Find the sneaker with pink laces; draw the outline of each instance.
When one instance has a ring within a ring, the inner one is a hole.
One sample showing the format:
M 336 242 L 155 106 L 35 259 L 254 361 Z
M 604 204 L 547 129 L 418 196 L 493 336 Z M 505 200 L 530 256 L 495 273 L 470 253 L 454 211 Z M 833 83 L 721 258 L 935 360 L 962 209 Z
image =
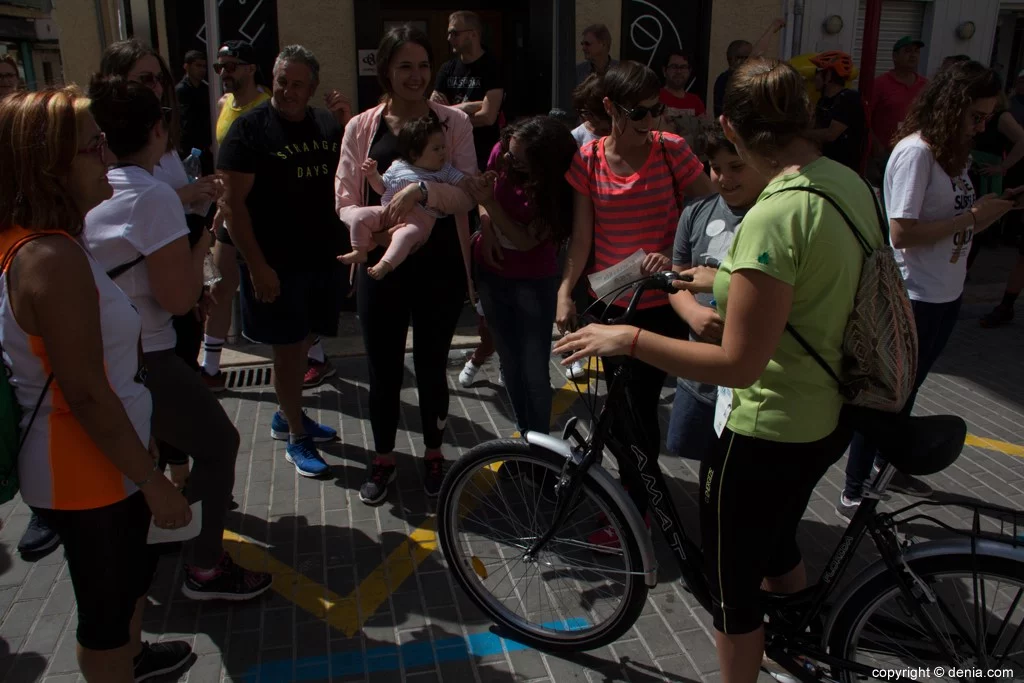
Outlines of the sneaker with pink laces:
M 310 359 L 308 362 L 308 367 L 304 377 L 303 384 L 304 388 L 312 388 L 318 386 L 328 379 L 336 374 L 336 370 L 329 360 L 325 360 L 325 362 L 320 363 Z
M 587 539 L 589 544 L 595 546 L 591 549 L 595 552 L 606 553 L 615 553 L 621 550 L 621 542 L 616 531 L 608 522 L 607 516 L 602 512 L 598 514 L 598 522 L 601 527 L 596 531 L 590 534 Z M 646 513 L 644 521 L 647 528 L 649 531 L 651 522 L 650 513 Z
M 217 600 L 242 601 L 254 598 L 265 592 L 271 587 L 273 580 L 271 573 L 250 571 L 235 564 L 228 554 L 224 553 L 220 561 L 214 569 L 204 571 L 192 566 L 186 566 L 186 576 L 182 591 L 185 596 L 194 600 Z

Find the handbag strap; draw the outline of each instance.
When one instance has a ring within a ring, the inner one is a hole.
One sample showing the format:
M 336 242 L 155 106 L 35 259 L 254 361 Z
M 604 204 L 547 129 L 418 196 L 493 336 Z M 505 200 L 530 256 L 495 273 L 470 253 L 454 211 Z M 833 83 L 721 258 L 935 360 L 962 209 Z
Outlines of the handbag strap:
M 106 273 L 111 280 L 114 280 L 140 263 L 145 260 L 145 255 L 140 254 L 138 257 L 128 262 L 115 267 Z

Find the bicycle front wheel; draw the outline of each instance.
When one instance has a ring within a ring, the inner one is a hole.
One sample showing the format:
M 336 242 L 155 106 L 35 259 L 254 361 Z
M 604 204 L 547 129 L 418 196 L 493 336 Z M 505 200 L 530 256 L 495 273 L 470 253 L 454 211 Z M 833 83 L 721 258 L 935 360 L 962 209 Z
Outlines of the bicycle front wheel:
M 447 474 L 438 502 L 438 542 L 457 582 L 477 606 L 514 639 L 550 653 L 593 649 L 617 640 L 638 618 L 647 596 L 639 547 L 617 502 L 588 475 L 579 484 L 579 496 L 555 535 L 534 557 L 527 551 L 552 525 L 558 499 L 555 488 L 565 460 L 555 454 L 522 441 L 501 440 L 481 444 L 462 457 Z M 615 535 L 620 544 L 603 542 Z
M 939 643 L 932 638 L 889 573 L 885 572 L 869 581 L 840 606 L 836 621 L 828 640 L 831 652 L 842 658 L 872 668 L 878 680 L 890 680 L 894 671 L 903 672 L 903 679 L 937 681 L 988 680 L 1021 680 L 1024 676 L 1024 565 L 1017 561 L 991 555 L 950 554 L 913 559 L 907 563 L 922 583 L 915 590 L 915 598 L 938 632 Z M 866 679 L 849 671 L 833 671 L 833 678 L 849 683 Z M 954 653 L 955 661 L 951 663 L 944 650 Z

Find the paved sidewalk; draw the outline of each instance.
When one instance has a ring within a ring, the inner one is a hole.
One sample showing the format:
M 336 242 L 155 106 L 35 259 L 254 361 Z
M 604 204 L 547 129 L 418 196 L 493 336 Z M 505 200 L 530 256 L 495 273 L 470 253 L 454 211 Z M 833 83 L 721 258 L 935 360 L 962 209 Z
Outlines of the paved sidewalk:
M 661 550 L 661 578 L 635 628 L 613 646 L 569 657 L 550 656 L 503 641 L 487 632 L 490 625 L 453 585 L 437 552 L 431 553 L 430 505 L 421 488 L 420 461 L 409 455 L 423 451 L 410 360 L 407 387 L 403 393 L 398 482 L 385 504 L 374 509 L 359 503 L 357 492 L 372 445 L 368 421 L 365 359 L 337 359 L 338 377 L 304 396 L 310 415 L 340 430 L 341 443 L 325 447 L 331 477 L 319 481 L 300 478 L 284 460 L 282 444 L 269 439 L 269 423 L 275 406 L 272 390 L 265 386 L 226 395 L 222 403 L 242 434 L 234 497 L 240 507 L 229 515 L 229 546 L 247 562 L 260 562 L 278 573 L 277 590 L 256 603 L 237 605 L 191 603 L 180 594 L 181 568 L 178 554 L 163 556 L 144 624 L 148 639 L 190 638 L 197 658 L 179 679 L 197 683 L 217 681 L 321 681 L 498 682 L 717 681 L 719 674 L 708 618 L 678 584 L 678 572 Z M 924 388 L 918 404 L 922 412 L 962 414 L 973 437 L 960 460 L 947 471 L 928 479 L 943 496 L 958 495 L 1024 508 L 1024 340 L 1021 323 L 999 330 L 980 330 L 976 319 L 990 304 L 968 304 L 950 346 Z M 28 520 L 28 509 L 16 500 L 0 508 L 0 679 L 16 683 L 43 680 L 53 683 L 77 682 L 74 635 L 76 623 L 71 585 L 59 551 L 32 563 L 17 556 L 15 546 Z M 452 400 L 446 448 L 449 459 L 483 441 L 513 433 L 509 409 L 493 362 L 482 370 L 476 387 L 463 390 L 456 381 L 461 355 L 454 351 L 449 376 Z M 833 507 L 842 483 L 844 459 L 820 483 L 799 534 L 812 575 L 816 577 L 844 527 Z M 697 463 L 664 455 L 661 460 L 690 531 L 696 532 Z M 568 409 L 559 422 L 583 409 L 569 391 L 559 391 L 555 403 Z M 852 573 L 872 559 L 871 547 L 863 545 Z M 666 425 L 673 390 L 666 388 L 661 414 Z M 552 363 L 553 387 L 566 384 L 560 368 Z M 935 531 L 914 527 L 910 534 L 927 537 Z M 766 490 L 763 504 L 770 505 L 772 492 Z

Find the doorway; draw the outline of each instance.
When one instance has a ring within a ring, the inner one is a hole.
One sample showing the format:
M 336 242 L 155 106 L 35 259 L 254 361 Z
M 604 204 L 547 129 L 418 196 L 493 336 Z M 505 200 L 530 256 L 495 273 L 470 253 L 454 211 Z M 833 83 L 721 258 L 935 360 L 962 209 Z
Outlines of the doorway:
M 379 3 L 356 3 L 355 12 L 357 46 L 361 54 L 375 51 L 383 34 L 392 27 L 410 23 L 425 32 L 433 49 L 431 55 L 434 76 L 442 64 L 453 57 L 447 39 L 448 20 L 452 12 L 463 10 L 477 12 L 484 26 L 483 47 L 497 58 L 502 68 L 505 84 L 505 98 L 503 110 L 506 120 L 511 121 L 522 115 L 547 112 L 550 107 L 551 59 L 551 5 L 543 0 L 528 0 L 515 5 L 499 0 L 464 0 L 457 5 L 451 4 L 451 0 L 385 0 Z M 382 93 L 375 75 L 360 73 L 358 81 L 358 109 L 364 110 L 380 100 Z

